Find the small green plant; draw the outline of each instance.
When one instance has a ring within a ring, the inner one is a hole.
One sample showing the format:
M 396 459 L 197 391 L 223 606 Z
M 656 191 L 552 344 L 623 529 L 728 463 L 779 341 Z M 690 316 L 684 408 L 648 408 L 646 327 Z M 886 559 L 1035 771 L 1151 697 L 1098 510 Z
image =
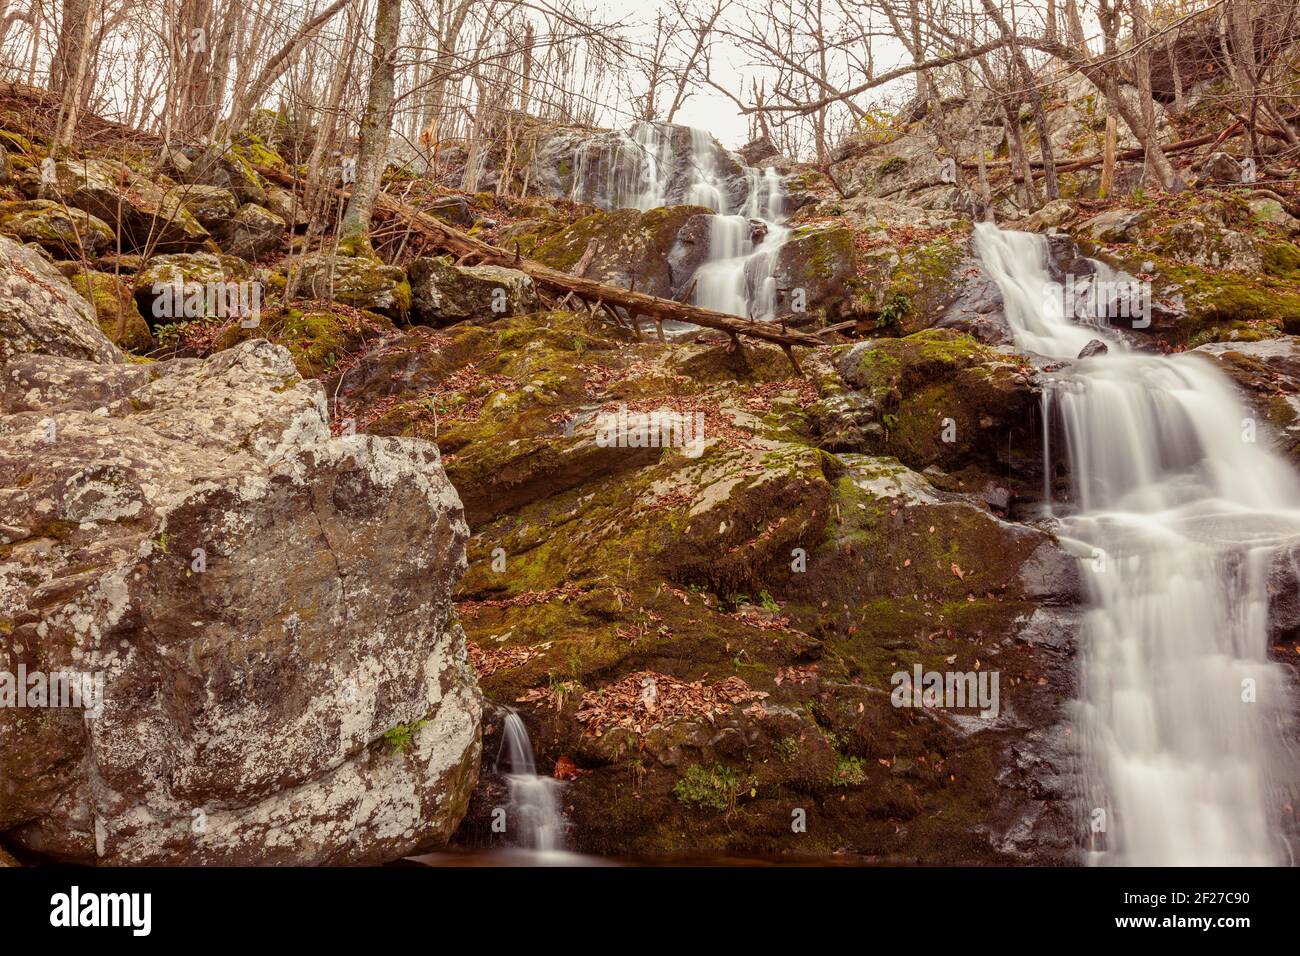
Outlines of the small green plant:
M 862 760 L 858 757 L 848 756 L 839 759 L 832 775 L 832 785 L 837 787 L 860 786 L 865 782 L 866 776 Z
M 894 294 L 879 312 L 876 323 L 877 327 L 881 328 L 896 324 L 911 310 L 911 303 L 908 297 L 901 292 Z
M 386 745 L 392 750 L 399 753 L 404 753 L 409 747 L 413 739 L 415 732 L 419 730 L 425 722 L 423 719 L 412 724 L 399 724 L 384 733 L 383 738 Z
M 734 772 L 724 765 L 719 763 L 707 768 L 701 765 L 691 765 L 674 787 L 673 794 L 678 801 L 696 808 L 730 812 L 734 810 L 737 793 L 737 780 Z
M 785 763 L 790 763 L 795 759 L 799 751 L 799 739 L 794 736 L 788 736 L 781 739 L 776 743 L 775 748 L 776 754 L 781 761 Z
M 761 606 L 766 610 L 770 612 L 776 613 L 780 611 L 780 606 L 767 590 L 761 590 L 759 596 Z
M 160 323 L 154 327 L 154 335 L 160 347 L 178 346 L 182 338 L 186 322 Z

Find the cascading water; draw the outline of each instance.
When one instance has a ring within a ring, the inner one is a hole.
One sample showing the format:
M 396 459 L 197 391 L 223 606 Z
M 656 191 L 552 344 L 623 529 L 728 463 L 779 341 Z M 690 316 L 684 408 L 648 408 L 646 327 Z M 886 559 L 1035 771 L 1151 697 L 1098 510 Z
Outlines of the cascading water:
M 501 748 L 498 757 L 498 767 L 503 770 L 509 790 L 509 806 L 507 812 L 507 825 L 516 836 L 514 843 L 519 847 L 546 852 L 565 850 L 565 822 L 560 809 L 560 796 L 563 784 L 554 778 L 538 775 L 531 741 L 523 721 L 513 709 L 508 709 L 505 715 Z
M 708 259 L 695 270 L 693 303 L 718 311 L 763 320 L 775 318 L 777 305 L 775 270 L 777 254 L 790 234 L 784 223 L 782 181 L 775 169 L 760 170 L 742 165 L 743 197 L 736 198 L 735 173 L 719 169 L 720 149 L 707 131 L 689 128 L 689 145 L 679 157 L 677 137 L 670 135 L 671 126 L 639 121 L 630 132 L 616 134 L 612 143 L 593 139 L 583 144 L 575 154 L 574 199 L 610 208 L 635 208 L 643 211 L 675 203 L 698 205 L 711 209 Z
M 999 285 L 1018 346 L 1052 359 L 1074 359 L 1089 339 L 1106 339 L 1110 352 L 1078 361 L 1052 376 L 1044 395 L 1046 420 L 1061 423 L 1076 510 L 1062 519 L 1062 536 L 1082 541 L 1094 557 L 1082 562 L 1094 595 L 1083 633 L 1082 697 L 1077 732 L 1087 776 L 1092 820 L 1105 822 L 1094 856 L 1096 862 L 1153 865 L 1262 865 L 1288 862 L 1286 844 L 1276 833 L 1290 761 L 1279 743 L 1288 689 L 1282 668 L 1268 661 L 1268 576 L 1277 554 L 1300 544 L 1300 481 L 1284 462 L 1254 443 L 1247 414 L 1226 379 L 1206 360 L 1195 356 L 1158 356 L 1131 352 L 1113 335 L 1072 322 L 1046 269 L 1047 241 L 1036 235 L 1004 231 L 988 223 L 976 226 L 976 248 L 991 278 Z

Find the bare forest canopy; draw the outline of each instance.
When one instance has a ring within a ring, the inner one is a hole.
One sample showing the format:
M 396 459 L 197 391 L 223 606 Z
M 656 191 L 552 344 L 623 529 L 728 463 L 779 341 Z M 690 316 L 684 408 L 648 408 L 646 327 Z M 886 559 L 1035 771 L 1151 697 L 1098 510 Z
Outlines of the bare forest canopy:
M 49 91 L 51 142 L 69 146 L 82 124 L 135 130 L 171 147 L 226 143 L 260 118 L 279 125 L 279 153 L 311 177 L 351 156 L 357 182 L 340 233 L 345 244 L 365 243 L 375 191 L 394 156 L 434 162 L 452 152 L 458 157 L 456 187 L 477 191 L 489 163 L 505 167 L 491 178 L 498 192 L 527 189 L 508 173 L 538 126 L 623 127 L 638 119 L 673 121 L 695 101 L 747 122 L 749 137 L 779 155 L 825 167 L 856 144 L 890 136 L 910 122 L 924 121 L 943 154 L 957 159 L 956 184 L 988 196 L 987 167 L 997 165 L 949 115 L 955 104 L 973 104 L 1009 135 L 1009 164 L 1031 207 L 1060 195 L 1046 115 L 1069 83 L 1095 97 L 1106 119 L 1106 175 L 1112 173 L 1118 139 L 1136 141 L 1150 184 L 1175 192 L 1184 184 L 1157 136 L 1157 102 L 1178 106 L 1191 87 L 1214 79 L 1213 97 L 1257 154 L 1298 149 L 1296 39 L 1300 34 L 1300 7 L 1288 0 L 1012 0 L 674 0 L 635 6 L 611 0 L 236 0 L 0 0 L 0 79 Z

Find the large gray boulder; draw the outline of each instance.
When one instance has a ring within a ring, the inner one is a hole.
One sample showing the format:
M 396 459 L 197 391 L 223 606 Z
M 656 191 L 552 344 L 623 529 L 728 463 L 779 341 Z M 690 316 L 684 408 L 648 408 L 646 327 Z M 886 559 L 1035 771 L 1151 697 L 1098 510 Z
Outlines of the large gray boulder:
M 123 361 L 121 354 L 98 328 L 94 307 L 74 291 L 68 281 L 37 248 L 0 236 L 0 364 L 19 354 L 37 352 L 107 363 Z
M 810 226 L 795 230 L 789 240 L 776 252 L 773 275 L 777 283 L 777 314 L 824 309 L 833 314 L 838 312 L 846 297 L 849 284 L 855 274 L 855 249 L 852 231 L 836 226 Z
M 445 477 L 436 447 L 417 439 L 332 436 L 322 386 L 299 378 L 286 350 L 255 339 L 206 359 L 127 365 L 92 323 L 74 327 L 71 308 L 51 321 L 35 311 L 0 369 L 0 619 L 5 623 L 0 672 L 87 674 L 103 683 L 97 707 L 0 707 L 0 830 L 7 845 L 41 858 L 87 864 L 379 863 L 446 840 L 464 815 L 479 763 L 481 699 L 449 597 L 465 566 L 466 527 L 459 497 Z M 0 258 L 0 321 L 45 290 Z
M 221 232 L 222 250 L 231 255 L 254 262 L 279 247 L 286 230 L 285 219 L 265 208 L 248 202 L 240 207 L 236 214 L 226 223 Z
M 297 270 L 301 293 L 342 303 L 353 307 L 381 313 L 393 318 L 406 318 L 411 304 L 411 289 L 404 270 L 367 257 L 336 255 L 323 251 L 302 256 L 285 264 L 288 268 Z

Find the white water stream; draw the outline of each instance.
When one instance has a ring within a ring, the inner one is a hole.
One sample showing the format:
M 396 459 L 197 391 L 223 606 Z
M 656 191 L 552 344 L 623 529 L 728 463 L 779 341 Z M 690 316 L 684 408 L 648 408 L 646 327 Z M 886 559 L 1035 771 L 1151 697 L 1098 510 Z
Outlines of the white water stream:
M 518 714 L 512 709 L 505 714 L 501 751 L 498 757 L 498 765 L 504 760 L 503 772 L 509 789 L 509 806 L 507 810 L 507 832 L 512 835 L 512 844 L 522 848 L 545 852 L 556 852 L 565 850 L 565 823 L 561 810 L 562 782 L 551 777 L 538 774 L 533 749 L 526 728 Z
M 1268 575 L 1276 554 L 1300 544 L 1300 481 L 1289 465 L 1266 450 L 1227 379 L 1202 356 L 1158 356 L 1128 351 L 1117 336 L 1072 322 L 1046 269 L 1047 245 L 1042 236 L 1006 231 L 988 223 L 976 226 L 976 247 L 985 268 L 1000 288 L 1018 347 L 1055 359 L 1073 360 L 1089 340 L 1103 338 L 1110 352 L 1076 362 L 1050 377 L 1044 419 L 1059 422 L 1072 483 L 1070 515 L 1063 518 L 1062 536 L 1084 542 L 1094 558 L 1082 561 L 1094 596 L 1082 637 L 1082 702 L 1075 732 L 1084 759 L 1091 822 L 1102 821 L 1094 842 L 1094 862 L 1148 865 L 1263 865 L 1289 862 L 1279 823 L 1291 759 L 1280 738 L 1289 693 L 1283 669 L 1268 661 Z
M 612 149 L 606 144 L 584 144 L 576 156 L 575 199 L 594 202 L 606 208 L 634 208 L 644 211 L 672 204 L 701 205 L 711 210 L 708 259 L 695 270 L 693 303 L 718 311 L 762 320 L 776 317 L 776 284 L 773 274 L 777 253 L 787 239 L 781 179 L 774 168 L 760 170 L 742 165 L 745 186 L 743 202 L 732 199 L 728 173 L 719 169 L 720 148 L 707 131 L 691 127 L 689 151 L 678 157 L 671 126 L 639 121 L 630 132 L 620 133 Z M 579 186 L 595 181 L 602 187 L 584 195 Z M 595 176 L 588 175 L 590 163 L 603 163 Z

